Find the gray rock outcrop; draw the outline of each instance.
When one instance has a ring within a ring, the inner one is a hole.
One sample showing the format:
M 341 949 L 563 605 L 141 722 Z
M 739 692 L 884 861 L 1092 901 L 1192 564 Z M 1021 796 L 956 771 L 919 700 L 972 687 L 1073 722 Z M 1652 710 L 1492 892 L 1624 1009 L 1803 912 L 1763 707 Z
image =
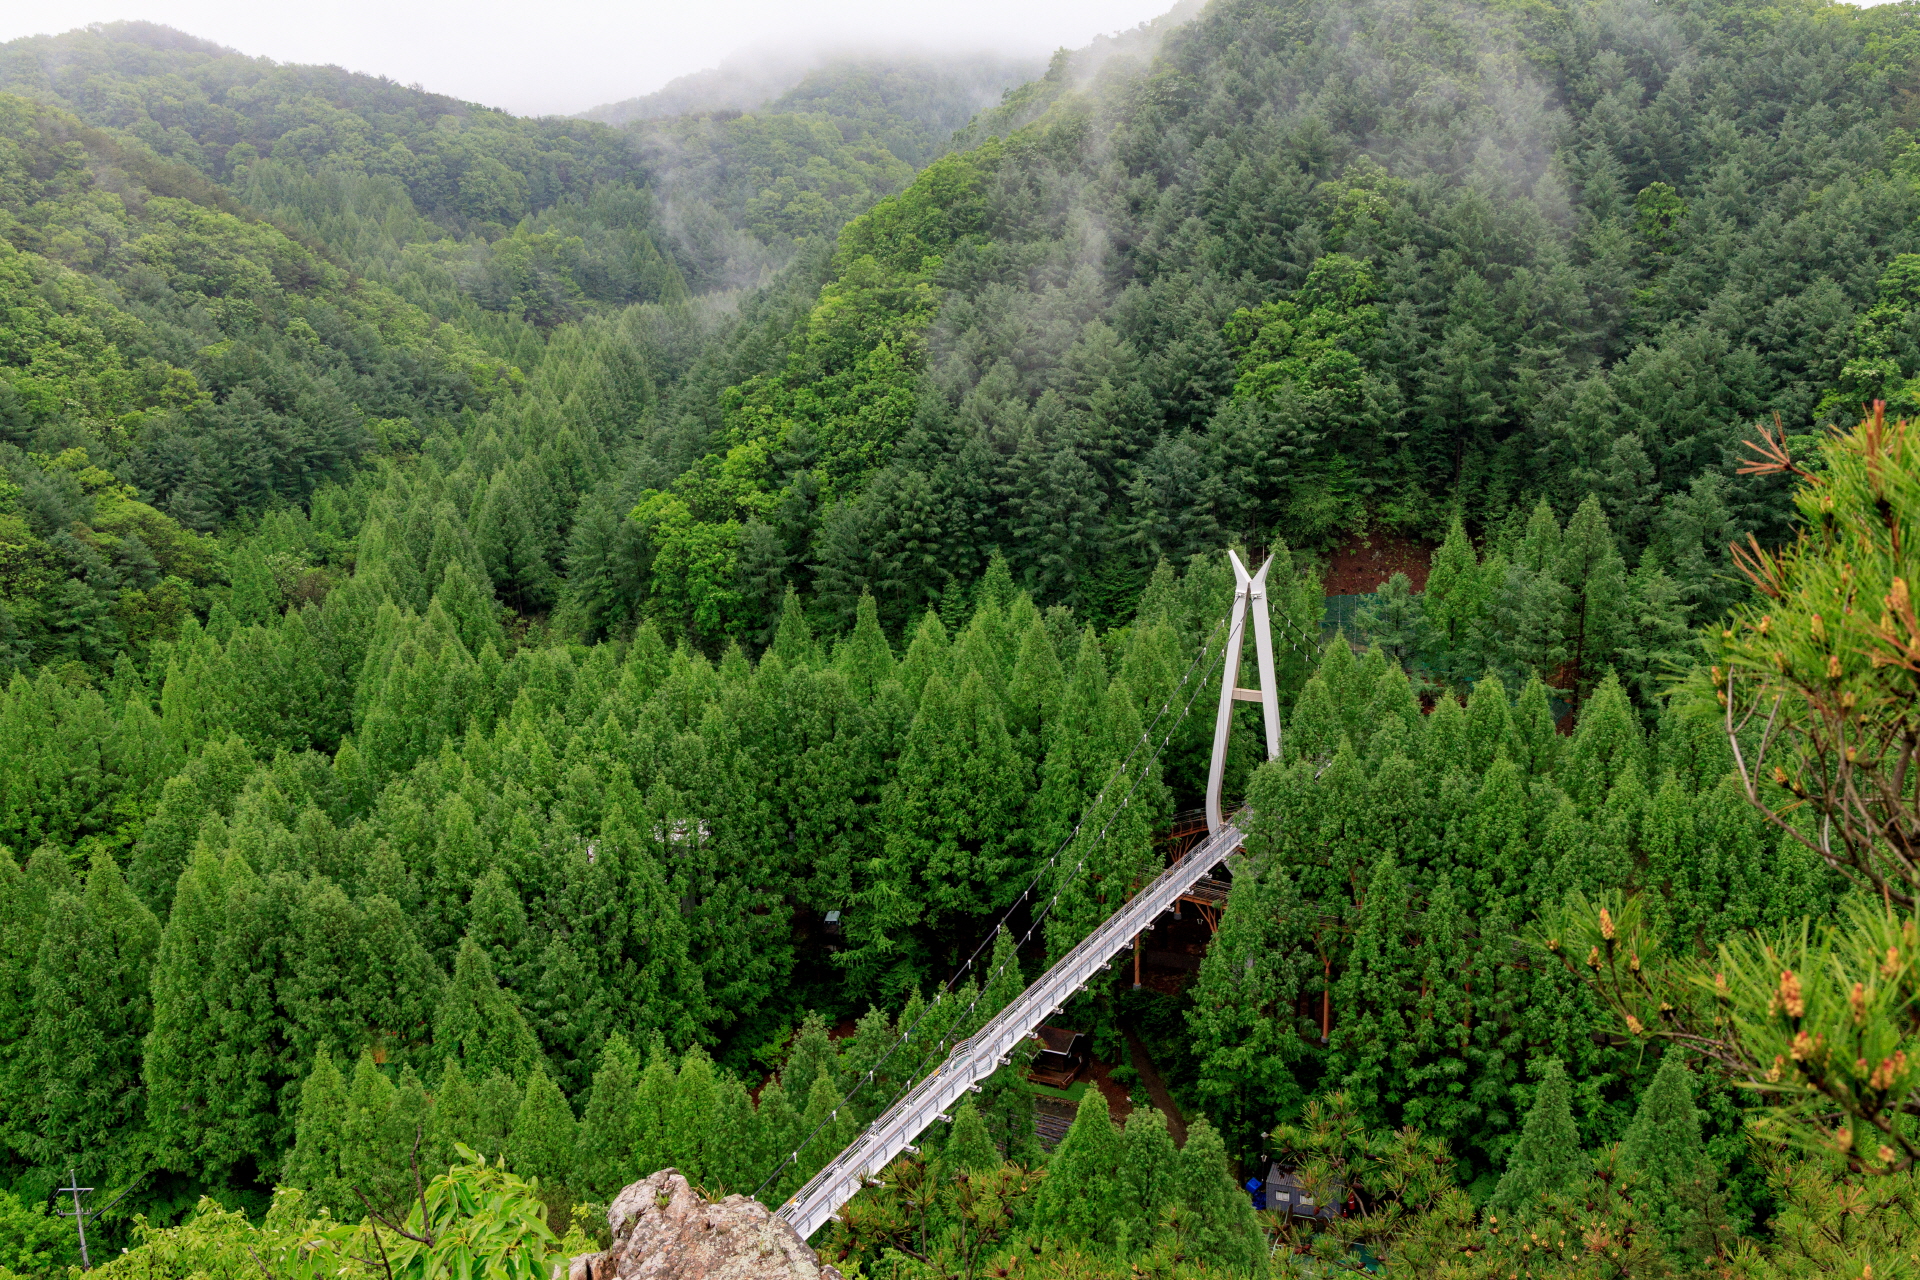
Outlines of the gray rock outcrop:
M 673 1169 L 663 1170 L 624 1188 L 607 1209 L 613 1233 L 612 1246 L 604 1252 L 571 1259 L 568 1280 L 842 1280 L 841 1272 L 822 1263 L 790 1225 L 776 1218 L 758 1202 L 738 1194 L 714 1203 L 703 1198 Z

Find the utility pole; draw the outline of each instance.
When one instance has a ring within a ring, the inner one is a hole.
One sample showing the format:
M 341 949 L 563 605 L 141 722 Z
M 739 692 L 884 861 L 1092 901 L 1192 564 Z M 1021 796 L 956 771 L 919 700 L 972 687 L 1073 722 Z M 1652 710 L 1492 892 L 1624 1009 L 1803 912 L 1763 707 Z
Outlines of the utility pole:
M 58 1189 L 62 1193 L 71 1193 L 74 1207 L 72 1211 L 56 1210 L 58 1216 L 72 1217 L 75 1221 L 80 1251 L 82 1256 L 82 1270 L 90 1270 L 90 1265 L 84 1228 L 86 1217 L 97 1215 L 98 1210 L 91 1214 L 82 1209 L 80 1196 L 85 1193 L 91 1193 L 95 1188 L 77 1186 L 77 1178 L 74 1167 L 70 1164 L 69 1186 Z
M 80 1197 L 96 1190 L 91 1187 L 81 1187 L 77 1185 L 77 1173 L 74 1166 L 70 1164 L 69 1185 L 58 1189 L 59 1193 L 72 1195 L 73 1210 L 55 1209 L 56 1215 L 64 1217 L 70 1217 L 75 1220 L 83 1270 L 90 1270 L 90 1261 L 85 1233 L 85 1221 L 96 1218 L 119 1203 L 143 1178 L 137 1178 L 106 1204 L 96 1209 L 83 1209 Z

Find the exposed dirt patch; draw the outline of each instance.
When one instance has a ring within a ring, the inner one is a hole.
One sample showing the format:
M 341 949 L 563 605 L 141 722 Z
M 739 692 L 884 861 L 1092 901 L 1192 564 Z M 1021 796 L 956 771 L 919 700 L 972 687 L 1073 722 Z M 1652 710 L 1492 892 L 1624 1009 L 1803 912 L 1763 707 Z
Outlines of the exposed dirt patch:
M 1107 1101 L 1110 1115 L 1116 1124 L 1124 1123 L 1127 1116 L 1131 1114 L 1133 1107 L 1129 1089 L 1111 1078 L 1111 1066 L 1094 1059 L 1084 1073 L 1100 1091 Z
M 1146 1047 L 1130 1029 L 1125 1034 L 1133 1064 L 1156 1107 L 1165 1115 L 1170 1133 L 1176 1146 L 1184 1146 L 1186 1138 L 1186 1122 L 1170 1092 L 1159 1073 Z
M 1415 592 L 1424 590 L 1435 544 L 1381 531 L 1375 531 L 1367 536 L 1350 538 L 1333 551 L 1323 586 L 1326 595 L 1366 594 L 1375 591 L 1397 572 L 1406 572 Z

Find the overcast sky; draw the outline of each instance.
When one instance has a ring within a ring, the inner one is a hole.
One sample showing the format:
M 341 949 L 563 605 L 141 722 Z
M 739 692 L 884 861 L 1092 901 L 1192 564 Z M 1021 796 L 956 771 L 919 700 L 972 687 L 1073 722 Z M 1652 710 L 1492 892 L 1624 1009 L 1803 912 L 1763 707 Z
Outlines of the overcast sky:
M 917 45 L 957 52 L 989 48 L 1021 53 L 1084 45 L 1097 34 L 1131 27 L 1172 7 L 1173 0 L 637 0 L 541 0 L 323 0 L 320 4 L 237 0 L 20 0 L 0 6 L 0 41 L 126 18 L 159 22 L 240 50 L 284 62 L 333 64 L 522 113 L 567 113 L 649 92 L 679 75 L 709 67 L 746 46 Z

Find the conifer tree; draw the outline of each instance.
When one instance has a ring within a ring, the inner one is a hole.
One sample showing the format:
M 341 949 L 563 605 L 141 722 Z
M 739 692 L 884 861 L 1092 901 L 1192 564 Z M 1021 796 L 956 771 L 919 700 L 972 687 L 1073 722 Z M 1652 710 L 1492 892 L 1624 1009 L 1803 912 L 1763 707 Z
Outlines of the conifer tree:
M 160 935 L 158 923 L 130 889 L 110 853 L 95 851 L 82 892 L 62 895 L 51 903 L 32 980 L 35 1081 L 42 1111 L 35 1149 L 41 1163 L 54 1164 L 84 1151 L 117 1164 L 140 1139 L 147 1109 L 141 1056 L 151 1024 L 150 974 Z
M 244 627 L 267 624 L 278 618 L 282 596 L 280 589 L 264 559 L 252 545 L 248 544 L 235 553 L 229 569 L 232 586 L 229 608 L 237 626 Z
M 707 1175 L 709 1191 L 716 1195 L 752 1193 L 766 1172 L 765 1145 L 761 1138 L 757 1116 L 746 1088 L 739 1080 L 729 1077 L 721 1081 L 718 1089 L 711 1147 L 712 1154 Z
M 1412 912 L 1405 877 L 1392 851 L 1381 853 L 1366 881 L 1360 923 L 1333 998 L 1340 1015 L 1334 1027 L 1329 1068 L 1361 1103 L 1383 1108 L 1405 1100 L 1405 1055 L 1413 1040 L 1408 995 L 1417 989 L 1416 961 L 1406 941 L 1406 926 Z M 1378 1124 L 1390 1118 L 1382 1112 L 1375 1112 Z
M 1163 1209 L 1179 1198 L 1179 1157 L 1163 1113 L 1154 1107 L 1139 1107 L 1130 1114 L 1122 1131 L 1120 1164 L 1125 1214 L 1129 1222 L 1128 1239 L 1143 1245 L 1152 1240 Z
M 433 1020 L 434 1049 L 442 1062 L 460 1061 L 467 1077 L 483 1079 L 496 1072 L 511 1077 L 528 1072 L 542 1060 L 538 1042 L 510 995 L 500 988 L 486 954 L 470 936 L 461 939 L 453 973 L 436 1007 Z
M 508 1159 L 513 1170 L 523 1176 L 537 1178 L 542 1182 L 542 1192 L 550 1205 L 564 1202 L 566 1187 L 574 1175 L 578 1127 L 569 1103 L 543 1067 L 536 1067 L 525 1089 L 508 1146 Z
M 607 1201 L 635 1176 L 632 1132 L 637 1092 L 637 1058 L 627 1041 L 617 1031 L 611 1034 L 594 1077 L 580 1128 L 577 1152 L 579 1182 L 583 1193 Z
M 1568 793 L 1588 814 L 1597 809 L 1610 789 L 1630 764 L 1639 768 L 1645 777 L 1645 741 L 1639 718 L 1616 679 L 1610 675 L 1601 682 L 1583 710 L 1563 768 L 1557 776 Z
M 805 612 L 793 587 L 788 584 L 781 607 L 778 624 L 770 650 L 791 667 L 811 665 L 817 661 L 817 653 L 811 626 L 806 619 Z
M 1044 622 L 1036 615 L 1018 637 L 1017 652 L 1007 690 L 1007 718 L 1009 730 L 1017 746 L 1027 758 L 1037 763 L 1044 758 L 1048 732 L 1058 714 L 1065 677 Z
M 1423 596 L 1423 609 L 1432 639 L 1432 657 L 1444 678 L 1456 681 L 1465 678 L 1481 616 L 1485 608 L 1485 594 L 1475 550 L 1457 514 L 1451 522 L 1445 539 L 1433 556 Z
M 1580 1180 L 1587 1164 L 1572 1117 L 1570 1084 L 1559 1058 L 1547 1059 L 1521 1134 L 1508 1154 L 1507 1167 L 1489 1204 L 1496 1210 L 1526 1215 L 1535 1209 L 1541 1197 L 1568 1191 Z
M 1325 680 L 1316 674 L 1309 678 L 1294 705 L 1283 739 L 1283 757 L 1290 762 L 1296 760 L 1321 761 L 1332 755 L 1338 748 L 1344 726 Z
M 1483 773 L 1491 764 L 1496 753 L 1511 738 L 1513 730 L 1506 690 L 1498 678 L 1488 674 L 1476 682 L 1466 705 L 1464 744 L 1466 756 L 1463 765 L 1474 773 Z
M 485 1141 L 480 1098 L 457 1061 L 445 1064 L 434 1092 L 434 1105 L 426 1149 L 436 1167 L 453 1162 L 457 1157 L 455 1143 L 462 1144 L 491 1158 L 498 1152 Z
M 1269 1128 L 1281 1114 L 1305 1100 L 1292 1066 L 1305 1047 L 1296 1022 L 1288 1015 L 1309 984 L 1322 976 L 1311 950 L 1314 914 L 1305 907 L 1292 870 L 1277 858 L 1250 864 L 1236 880 L 1218 930 L 1202 961 L 1188 1022 L 1198 1063 L 1197 1091 L 1238 1142 Z M 1261 827 L 1286 821 L 1256 794 L 1253 805 Z M 1317 1008 L 1312 1034 L 1319 1035 Z
M 1646 1175 L 1660 1199 L 1670 1199 L 1681 1186 L 1699 1177 L 1706 1167 L 1707 1157 L 1701 1131 L 1701 1113 L 1692 1100 L 1693 1080 L 1679 1052 L 1666 1052 L 1652 1082 L 1642 1094 L 1635 1115 L 1622 1141 L 1620 1152 L 1621 1167 Z
M 499 608 L 489 591 L 464 561 L 450 558 L 437 577 L 432 603 L 440 608 L 456 637 L 469 655 L 477 659 L 490 644 L 496 651 L 505 647 L 505 635 L 499 620 Z
M 392 1218 L 404 1217 L 405 1207 L 412 1196 L 412 1144 L 416 1136 L 396 1087 L 373 1061 L 371 1054 L 363 1051 L 347 1087 L 345 1115 L 340 1127 L 339 1178 L 363 1213 L 370 1210 Z M 420 1115 L 421 1134 L 424 1138 L 425 1115 Z M 422 1170 L 423 1182 L 432 1171 Z
M 937 612 L 930 609 L 922 616 L 899 669 L 898 676 L 910 697 L 917 703 L 923 698 L 928 682 L 935 676 L 945 676 L 949 673 L 950 649 L 948 634 Z
M 849 638 L 836 649 L 835 662 L 847 675 L 855 695 L 863 701 L 871 700 L 875 692 L 882 683 L 895 677 L 895 660 L 877 616 L 877 609 L 870 593 L 863 593 L 857 607 L 855 626 Z
M 668 1134 L 672 1162 L 691 1181 L 704 1185 L 712 1172 L 721 1163 L 715 1144 L 717 1137 L 715 1123 L 718 1095 L 712 1061 L 702 1047 L 696 1045 L 688 1050 L 682 1061 L 669 1111 Z
M 976 1173 L 989 1171 L 1000 1166 L 1001 1156 L 988 1133 L 986 1125 L 973 1101 L 969 1099 L 956 1107 L 951 1131 L 946 1142 L 942 1160 L 948 1169 L 961 1173 Z
M 841 1096 L 830 1075 L 823 1073 L 814 1077 L 805 1111 L 798 1129 L 799 1140 L 807 1144 L 800 1152 L 799 1166 L 802 1183 L 823 1167 L 858 1134 L 858 1125 L 852 1109 L 841 1105 Z
M 1562 537 L 1556 569 L 1563 591 L 1564 648 L 1574 673 L 1573 703 L 1577 717 L 1582 693 L 1590 687 L 1616 648 L 1626 622 L 1626 571 L 1598 499 L 1590 493 L 1569 521 Z
M 672 1130 L 674 1093 L 677 1077 L 673 1062 L 657 1039 L 636 1090 L 631 1128 L 631 1140 L 636 1176 L 643 1177 L 671 1165 L 674 1151 Z
M 1220 1137 L 1204 1117 L 1197 1117 L 1189 1124 L 1187 1139 L 1179 1154 L 1175 1178 L 1178 1199 L 1191 1214 L 1190 1250 L 1196 1255 L 1235 1274 L 1263 1276 L 1267 1273 L 1265 1239 L 1255 1219 L 1250 1198 L 1234 1183 Z
M 1443 777 L 1447 772 L 1465 769 L 1464 757 L 1466 734 L 1465 710 L 1453 697 L 1443 694 L 1436 701 L 1428 720 L 1420 761 L 1422 769 L 1430 776 Z
M 762 1199 L 769 1203 L 784 1199 L 805 1182 L 798 1161 L 806 1158 L 806 1153 L 796 1154 L 807 1131 L 802 1125 L 802 1117 L 794 1108 L 785 1089 L 777 1079 L 762 1087 L 757 1112 L 764 1168 L 754 1171 L 754 1188 L 778 1170 Z
M 1530 777 L 1543 777 L 1553 773 L 1559 758 L 1561 743 L 1552 715 L 1548 689 L 1537 673 L 1529 677 L 1515 705 L 1509 725 L 1508 752 L 1511 759 Z
M 810 1097 L 815 1078 L 823 1074 L 833 1077 L 837 1066 L 837 1054 L 823 1018 L 816 1012 L 808 1012 L 796 1034 L 781 1072 L 781 1080 L 791 1098 Z
M 342 1172 L 341 1161 L 347 1144 L 348 1084 L 323 1046 L 301 1087 L 295 1144 L 289 1152 L 281 1175 L 286 1184 L 306 1190 L 316 1207 L 329 1209 L 338 1219 L 353 1221 L 356 1210 L 364 1214 Z
M 220 1086 L 211 1073 L 218 1063 L 224 1010 L 213 1003 L 209 977 L 214 973 L 221 936 L 227 925 L 225 880 L 217 856 L 202 846 L 181 877 L 151 974 L 154 1026 L 144 1050 L 143 1074 L 148 1089 L 153 1134 L 176 1162 L 203 1160 L 202 1140 L 217 1103 L 205 1095 Z
M 1048 1237 L 1065 1241 L 1110 1243 L 1114 1237 L 1122 1205 L 1119 1164 L 1119 1141 L 1103 1094 L 1092 1088 L 1082 1097 L 1074 1121 L 1049 1160 L 1048 1175 L 1035 1201 L 1034 1226 Z
M 34 1073 L 31 1056 L 33 1016 L 32 973 L 46 919 L 49 889 L 42 876 L 31 877 L 17 865 L 5 847 L 0 845 L 0 1153 L 10 1148 L 23 1153 L 37 1108 L 32 1096 Z M 59 856 L 59 865 L 64 872 L 64 856 Z

